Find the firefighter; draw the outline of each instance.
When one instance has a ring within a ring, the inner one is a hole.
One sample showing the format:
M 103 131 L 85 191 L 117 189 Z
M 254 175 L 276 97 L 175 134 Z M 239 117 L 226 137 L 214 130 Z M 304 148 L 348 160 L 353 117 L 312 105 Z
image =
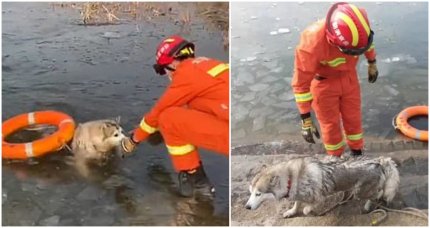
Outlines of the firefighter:
M 164 39 L 159 45 L 156 52 L 156 63 L 153 68 L 157 74 L 168 76 L 171 82 L 167 89 L 151 110 L 143 116 L 139 126 L 133 132 L 130 137 L 123 140 L 122 145 L 125 152 L 132 152 L 139 143 L 147 139 L 149 135 L 158 131 L 162 134 L 174 168 L 178 172 L 179 192 L 182 196 L 188 197 L 192 196 L 195 190 L 211 188 L 199 157 L 198 148 L 202 147 L 219 153 L 228 157 L 229 153 L 229 65 L 214 59 L 203 57 L 195 57 L 195 45 L 179 36 L 175 35 Z
M 327 153 L 334 156 L 341 156 L 347 143 L 353 155 L 361 155 L 363 147 L 363 133 L 361 121 L 361 108 L 360 87 L 356 67 L 360 55 L 364 54 L 368 63 L 368 82 L 373 83 L 377 80 L 378 74 L 376 63 L 376 55 L 373 43 L 374 32 L 371 30 L 366 11 L 352 4 L 342 2 L 334 4 L 330 9 L 325 20 L 318 21 L 302 32 L 300 42 L 295 51 L 295 60 L 292 86 L 302 122 L 302 135 L 307 142 L 315 143 L 313 135 L 319 139 L 319 133 L 311 119 L 311 108 L 315 112 L 322 134 L 322 140 Z

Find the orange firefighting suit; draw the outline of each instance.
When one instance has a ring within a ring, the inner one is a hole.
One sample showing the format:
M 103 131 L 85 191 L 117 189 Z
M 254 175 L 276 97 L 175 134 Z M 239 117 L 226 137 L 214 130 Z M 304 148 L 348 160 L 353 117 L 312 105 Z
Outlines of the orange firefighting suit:
M 322 138 L 326 150 L 329 155 L 339 156 L 344 152 L 345 142 L 341 127 L 343 125 L 347 143 L 350 148 L 355 150 L 362 149 L 363 145 L 363 135 L 361 123 L 361 108 L 360 87 L 357 74 L 356 67 L 359 57 L 355 56 L 343 54 L 337 47 L 330 44 L 326 38 L 325 31 L 325 20 L 314 23 L 302 33 L 300 42 L 296 49 L 294 71 L 292 85 L 296 101 L 300 114 L 310 113 L 312 107 L 316 114 L 322 133 Z M 366 58 L 370 60 L 375 59 L 376 55 L 373 44 L 365 54 Z
M 139 142 L 144 140 L 151 134 L 159 129 L 163 136 L 174 167 L 177 172 L 182 171 L 192 170 L 200 166 L 200 158 L 196 147 L 201 147 L 218 152 L 224 155 L 228 156 L 229 150 L 229 66 L 219 61 L 203 57 L 187 59 L 181 62 L 173 73 L 171 83 L 165 92 L 150 112 L 145 115 L 141 121 L 140 126 L 134 130 L 134 138 Z

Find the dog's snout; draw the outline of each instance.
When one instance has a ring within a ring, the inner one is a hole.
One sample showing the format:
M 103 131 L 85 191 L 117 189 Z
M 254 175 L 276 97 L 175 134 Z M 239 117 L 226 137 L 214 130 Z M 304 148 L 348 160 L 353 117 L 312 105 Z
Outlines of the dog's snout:
M 245 207 L 246 209 L 251 210 L 251 206 L 247 204 Z

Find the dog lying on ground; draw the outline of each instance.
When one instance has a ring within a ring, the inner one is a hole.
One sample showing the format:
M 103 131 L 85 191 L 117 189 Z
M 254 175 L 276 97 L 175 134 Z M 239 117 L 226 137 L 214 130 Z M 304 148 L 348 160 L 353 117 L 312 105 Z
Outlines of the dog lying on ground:
M 353 195 L 355 199 L 366 199 L 367 201 L 364 208 L 367 212 L 370 208 L 372 200 L 384 199 L 388 203 L 394 198 L 399 186 L 399 174 L 394 161 L 390 158 L 378 157 L 380 158 L 371 158 L 362 156 L 358 158 L 340 158 L 334 161 L 324 162 L 313 157 L 297 158 L 269 167 L 263 168 L 253 179 L 249 188 L 251 194 L 249 199 L 246 204 L 246 208 L 253 210 L 259 207 L 262 202 L 269 197 L 273 197 L 278 200 L 285 198 L 290 201 L 295 201 L 294 206 L 282 214 L 285 218 L 293 216 L 298 212 L 299 205 L 304 203 L 303 214 L 307 215 L 320 203 L 327 197 L 338 192 L 349 192 Z
M 126 137 L 123 132 L 123 130 L 119 123 L 119 119 L 113 120 L 106 119 L 104 120 L 100 120 L 92 121 L 81 124 L 76 128 L 71 146 L 72 152 L 74 156 L 75 165 L 80 173 L 85 176 L 88 176 L 89 172 L 89 163 L 95 163 L 99 165 L 104 165 L 115 152 L 119 151 L 119 147 L 122 139 Z

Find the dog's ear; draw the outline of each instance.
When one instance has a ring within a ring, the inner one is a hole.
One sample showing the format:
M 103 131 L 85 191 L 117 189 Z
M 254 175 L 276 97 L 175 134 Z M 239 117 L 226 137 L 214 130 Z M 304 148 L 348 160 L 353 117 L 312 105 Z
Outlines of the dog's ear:
M 271 177 L 270 180 L 270 186 L 273 187 L 277 186 L 278 185 L 280 181 L 280 177 L 277 175 L 275 175 Z
M 114 120 L 116 124 L 118 124 L 119 126 L 121 118 L 120 116 L 117 116 Z

